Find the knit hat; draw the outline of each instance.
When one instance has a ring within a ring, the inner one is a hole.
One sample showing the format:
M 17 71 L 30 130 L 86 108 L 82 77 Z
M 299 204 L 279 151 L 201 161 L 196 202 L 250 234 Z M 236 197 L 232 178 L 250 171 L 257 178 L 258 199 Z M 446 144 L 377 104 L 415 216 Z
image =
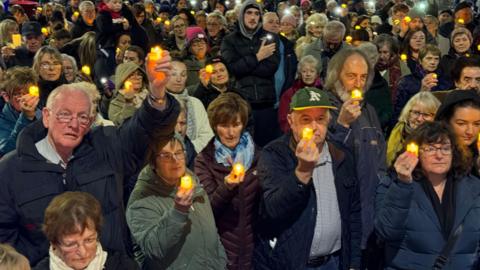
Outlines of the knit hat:
M 115 73 L 115 88 L 117 91 L 121 89 L 125 80 L 133 73 L 138 70 L 139 70 L 143 73 L 144 81 L 144 86 L 147 82 L 148 84 L 147 76 L 145 72 L 140 66 L 133 62 L 127 62 L 121 64 L 117 66 Z
M 284 15 L 281 20 L 281 23 L 287 23 L 293 26 L 294 27 L 298 26 L 297 25 L 297 22 L 294 16 L 290 14 L 286 14 L 288 15 Z
M 435 120 L 449 120 L 445 118 L 450 116 L 455 105 L 467 101 L 472 101 L 475 103 L 480 105 L 480 97 L 476 90 L 453 90 L 447 95 L 441 105 L 438 109 L 436 115 Z
M 300 6 L 304 6 L 302 5 L 307 4 L 310 6 L 311 6 L 311 1 L 309 0 L 301 0 L 300 2 Z
M 470 9 L 472 8 L 472 3 L 466 1 L 462 1 L 464 2 L 461 2 L 455 6 L 454 13 L 458 12 L 459 10 L 467 8 Z
M 314 87 L 306 87 L 297 91 L 292 98 L 290 105 L 290 110 L 303 110 L 313 108 L 319 108 L 336 109 L 336 107 L 331 104 L 328 94 L 324 91 Z
M 186 37 L 187 47 L 189 47 L 194 40 L 197 39 L 202 39 L 206 41 L 207 41 L 207 37 L 204 31 L 201 27 L 195 26 L 191 26 L 193 27 L 188 27 L 186 30 Z

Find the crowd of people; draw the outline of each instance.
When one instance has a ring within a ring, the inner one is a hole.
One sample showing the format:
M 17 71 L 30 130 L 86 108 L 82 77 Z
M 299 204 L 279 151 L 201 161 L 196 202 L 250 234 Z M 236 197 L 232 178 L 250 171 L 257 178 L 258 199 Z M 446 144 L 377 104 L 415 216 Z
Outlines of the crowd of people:
M 286 1 L 260 0 L 139 0 L 56 0 L 44 2 L 4 2 L 0 7 L 0 270 L 203 269 L 353 270 L 404 269 L 479 269 L 480 260 L 480 14 L 477 2 L 441 0 L 433 1 L 388 0 L 290 0 Z

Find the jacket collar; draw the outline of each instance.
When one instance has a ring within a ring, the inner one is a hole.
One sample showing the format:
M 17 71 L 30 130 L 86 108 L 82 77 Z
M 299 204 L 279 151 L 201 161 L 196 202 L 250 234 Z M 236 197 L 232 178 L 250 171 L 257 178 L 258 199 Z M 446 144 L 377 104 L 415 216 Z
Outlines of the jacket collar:
M 2 111 L 2 113 L 5 119 L 12 122 L 16 122 L 20 115 L 20 113 L 16 111 L 15 110 L 9 103 L 6 103 L 3 108 Z
M 331 142 L 327 141 L 326 141 L 332 160 L 333 163 L 335 167 L 335 171 L 345 158 L 345 153 Z M 295 141 L 294 136 L 293 136 L 291 131 L 286 135 L 285 135 L 288 141 L 289 147 L 291 151 L 295 152 L 298 142 Z

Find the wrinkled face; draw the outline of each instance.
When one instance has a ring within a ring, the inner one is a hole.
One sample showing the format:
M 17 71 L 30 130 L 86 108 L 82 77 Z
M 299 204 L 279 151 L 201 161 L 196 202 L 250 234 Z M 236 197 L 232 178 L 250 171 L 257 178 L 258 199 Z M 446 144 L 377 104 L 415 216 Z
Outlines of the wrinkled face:
M 48 130 L 48 136 L 51 141 L 59 152 L 72 152 L 81 142 L 83 138 L 88 132 L 93 118 L 90 116 L 91 108 L 91 103 L 88 97 L 84 92 L 76 91 L 72 91 L 64 94 L 60 94 L 56 98 L 51 109 L 45 107 L 42 112 L 43 117 L 42 120 L 44 125 Z
M 475 108 L 471 107 L 462 107 L 456 109 L 454 113 L 449 122 L 450 126 L 452 127 L 458 141 L 460 143 L 466 146 L 469 146 L 474 143 L 480 130 L 480 109 Z
M 179 133 L 182 137 L 185 137 L 187 128 L 187 119 L 185 111 L 181 111 L 178 116 L 175 128 L 175 132 Z
M 368 65 L 365 59 L 361 55 L 355 54 L 347 58 L 340 73 L 339 80 L 349 98 L 351 95 L 351 91 L 355 89 L 363 90 L 367 81 L 368 75 Z
M 233 149 L 238 145 L 243 129 L 244 128 L 239 114 L 237 114 L 236 119 L 230 123 L 224 123 L 218 124 L 215 128 L 216 134 L 219 138 L 222 144 L 232 149 Z
M 465 67 L 461 72 L 459 80 L 455 82 L 456 88 L 464 90 L 467 89 L 473 89 L 480 90 L 480 67 Z
M 425 47 L 426 41 L 425 34 L 421 31 L 416 31 L 411 37 L 410 42 L 409 40 L 410 49 L 414 51 L 418 51 L 424 47 Z
M 325 25 L 317 23 L 310 23 L 308 26 L 308 30 L 313 37 L 320 38 L 322 37 L 325 26 Z
M 270 32 L 278 34 L 280 30 L 280 24 L 278 16 L 274 13 L 270 13 L 263 17 L 263 29 Z
M 33 35 L 29 35 L 27 36 L 23 36 L 23 40 L 25 44 L 27 49 L 29 52 L 36 53 L 41 47 L 44 40 L 44 36 L 42 35 L 37 36 Z
M 62 61 L 55 58 L 50 54 L 49 53 L 45 53 L 40 59 L 39 68 L 39 74 L 42 79 L 48 81 L 55 81 L 59 79 L 61 75 L 62 71 Z
M 178 19 L 180 20 L 176 20 L 173 24 L 174 34 L 177 38 L 185 38 L 186 34 L 186 29 L 187 25 L 183 19 Z
M 67 81 L 72 83 L 75 78 L 75 74 L 74 69 L 72 62 L 67 59 L 65 59 L 61 62 L 63 62 L 63 69 L 64 75 Z
M 315 66 L 311 64 L 304 64 L 301 68 L 300 72 L 302 81 L 307 85 L 313 85 L 318 75 L 317 70 Z
M 416 129 L 419 126 L 425 122 L 429 122 L 433 121 L 435 116 L 435 112 L 429 111 L 424 104 L 420 103 L 418 103 L 413 106 L 412 107 L 409 113 L 407 123 L 412 129 Z
M 287 115 L 287 119 L 292 131 L 292 133 L 296 141 L 301 141 L 303 129 L 307 127 L 313 129 L 314 135 L 313 139 L 316 144 L 319 145 L 323 144 L 325 140 L 329 122 L 330 118 L 329 114 L 328 109 L 322 108 L 311 108 L 309 109 L 294 111 Z
M 465 53 L 469 50 L 471 46 L 471 42 L 469 38 L 466 34 L 460 34 L 455 36 L 452 42 L 453 44 L 453 46 L 456 52 L 461 54 Z
M 140 59 L 137 53 L 138 52 L 127 50 L 126 50 L 124 54 L 123 62 L 125 63 L 128 62 L 133 62 L 140 66 L 143 65 L 143 59 Z
M 181 93 L 185 88 L 185 86 L 187 78 L 187 72 L 185 64 L 181 62 L 175 61 L 172 62 L 172 67 L 170 79 L 168 81 L 166 87 L 170 92 L 177 93 Z
M 451 144 L 448 139 L 447 142 L 443 143 L 425 144 L 421 145 L 419 153 L 419 161 L 421 165 L 423 171 L 425 175 L 446 175 L 450 169 L 452 164 L 452 148 Z
M 207 25 L 206 25 L 209 36 L 214 37 L 218 36 L 217 35 L 220 31 L 222 27 L 222 25 L 218 18 L 211 17 L 209 18 L 207 18 Z
M 243 17 L 244 19 L 244 24 L 246 29 L 252 31 L 256 29 L 259 23 L 260 19 L 260 12 L 258 9 L 254 8 L 248 8 L 245 12 Z
M 219 62 L 221 63 L 214 63 L 213 65 L 214 69 L 212 74 L 211 77 L 211 83 L 214 85 L 218 86 L 222 86 L 227 84 L 229 80 L 229 76 L 228 71 L 226 67 L 223 63 Z
M 128 35 L 124 35 L 126 34 L 122 35 L 119 38 L 117 47 L 121 49 L 122 51 L 126 50 L 130 45 L 131 47 L 131 37 Z
M 325 45 L 325 49 L 331 52 L 334 52 L 338 50 L 341 46 L 343 37 L 340 35 L 328 35 L 323 37 L 324 45 Z
M 290 34 L 294 30 L 294 26 L 291 25 L 291 24 L 284 22 L 282 22 L 280 27 L 280 31 L 286 34 Z
M 205 39 L 197 39 L 193 40 L 190 46 L 191 53 L 199 59 L 204 59 L 206 55 L 207 51 L 207 43 Z
M 440 56 L 436 55 L 434 55 L 429 52 L 429 54 L 428 52 L 422 60 L 421 58 L 421 65 L 424 70 L 428 72 L 434 72 L 437 68 L 440 61 Z
M 83 233 L 76 233 L 64 236 L 60 239 L 60 243 L 58 245 L 54 245 L 57 254 L 67 266 L 76 270 L 85 269 L 92 261 L 95 257 L 97 248 L 97 239 L 98 235 L 95 229 L 91 229 L 86 227 Z
M 94 7 L 89 7 L 82 11 L 80 11 L 80 14 L 84 21 L 87 25 L 93 25 L 94 22 L 96 17 L 96 11 Z
M 174 140 L 166 144 L 162 149 L 158 149 L 155 163 L 155 167 L 157 175 L 161 177 L 170 185 L 176 185 L 179 181 L 181 177 L 185 175 L 186 170 L 185 159 L 185 152 L 180 142 Z
M 122 1 L 120 0 L 110 0 L 106 2 L 106 6 L 111 10 L 115 12 L 120 12 L 122 8 Z
M 389 63 L 389 62 L 392 57 L 392 53 L 391 53 L 389 48 L 388 45 L 383 45 L 379 50 L 379 57 L 378 62 L 381 64 L 385 64 Z

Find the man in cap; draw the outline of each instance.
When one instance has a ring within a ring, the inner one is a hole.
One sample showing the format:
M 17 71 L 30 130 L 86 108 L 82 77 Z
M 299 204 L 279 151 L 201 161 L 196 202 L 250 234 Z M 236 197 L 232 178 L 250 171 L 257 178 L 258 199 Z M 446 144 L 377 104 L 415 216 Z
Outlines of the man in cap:
M 221 47 L 221 54 L 227 67 L 236 80 L 236 88 L 240 94 L 248 100 L 252 108 L 252 113 L 254 120 L 254 139 L 257 144 L 261 146 L 278 137 L 281 133 L 277 121 L 277 112 L 274 107 L 276 100 L 274 76 L 279 66 L 280 58 L 278 50 L 279 44 L 278 36 L 263 30 L 261 20 L 261 5 L 254 0 L 248 0 L 243 3 L 240 9 L 237 29 L 224 38 Z
M 34 56 L 38 50 L 42 47 L 45 38 L 41 31 L 41 26 L 37 21 L 33 21 L 23 23 L 21 32 L 22 38 L 22 43 L 23 45 L 17 48 L 13 48 L 12 46 L 5 46 L 1 48 L 2 58 L 7 68 L 15 66 L 32 66 Z
M 292 98 L 288 120 L 292 132 L 270 143 L 264 148 L 259 163 L 259 177 L 262 189 L 260 208 L 261 221 L 260 226 L 260 241 L 256 248 L 254 260 L 259 269 L 360 269 L 361 245 L 361 230 L 359 194 L 353 157 L 340 145 L 326 139 L 330 118 L 330 110 L 336 109 L 330 102 L 327 92 L 315 88 L 307 87 L 298 91 Z

